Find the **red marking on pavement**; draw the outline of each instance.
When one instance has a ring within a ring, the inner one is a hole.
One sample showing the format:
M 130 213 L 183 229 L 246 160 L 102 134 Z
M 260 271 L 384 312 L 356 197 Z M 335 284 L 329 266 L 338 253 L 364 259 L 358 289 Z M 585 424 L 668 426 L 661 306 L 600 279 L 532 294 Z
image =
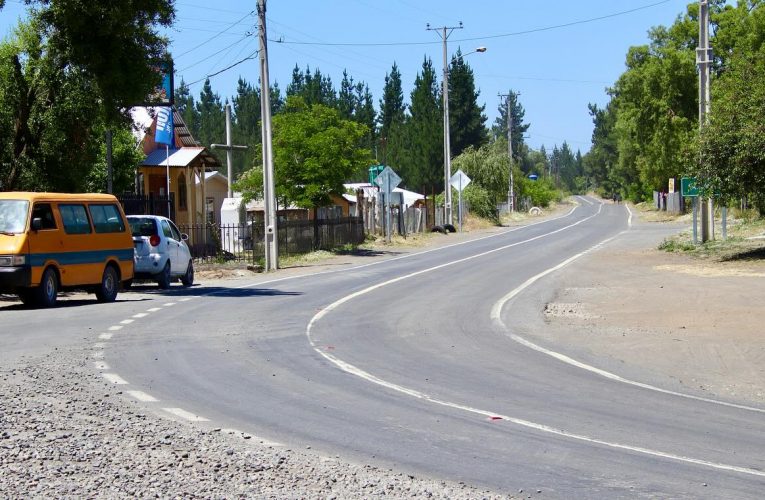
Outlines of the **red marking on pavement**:
M 491 421 L 497 420 L 501 420 L 504 418 L 497 416 L 492 416 L 487 418 L 489 419 L 487 420 L 493 420 Z
M 329 350 L 333 350 L 336 348 L 333 346 L 326 346 L 326 349 Z

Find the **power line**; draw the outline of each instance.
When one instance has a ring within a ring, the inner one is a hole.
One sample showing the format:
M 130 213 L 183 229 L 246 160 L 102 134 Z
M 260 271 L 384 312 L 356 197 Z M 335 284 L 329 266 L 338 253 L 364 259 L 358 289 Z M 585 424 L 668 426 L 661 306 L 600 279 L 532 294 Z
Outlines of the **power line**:
M 503 34 L 457 39 L 453 41 L 457 42 L 486 40 L 506 37 L 510 37 L 564 28 L 603 20 L 629 14 L 670 2 L 672 0 L 664 0 L 638 7 L 601 16 L 554 25 Z M 287 41 L 280 39 L 269 39 L 269 41 L 282 44 L 303 45 L 332 46 L 368 46 L 373 47 L 377 46 L 381 47 L 394 46 L 412 46 L 433 45 L 442 42 L 366 42 L 362 43 L 344 42 L 313 42 Z
M 255 58 L 259 54 L 259 50 L 256 50 L 244 58 L 214 73 L 209 74 L 202 78 L 187 84 L 187 86 L 191 86 L 218 75 L 235 67 L 247 61 Z
M 229 45 L 223 48 L 218 51 L 213 53 L 206 57 L 197 61 L 190 65 L 178 70 L 180 72 L 187 70 L 200 64 L 225 51 L 230 49 L 236 45 L 247 39 L 247 38 L 253 34 L 249 33 L 243 37 Z
M 255 11 L 251 11 L 235 22 L 229 25 L 228 27 L 192 48 L 180 54 L 175 56 L 176 59 L 185 55 L 214 40 L 220 35 L 226 33 L 227 31 L 235 26 L 248 17 L 253 15 Z

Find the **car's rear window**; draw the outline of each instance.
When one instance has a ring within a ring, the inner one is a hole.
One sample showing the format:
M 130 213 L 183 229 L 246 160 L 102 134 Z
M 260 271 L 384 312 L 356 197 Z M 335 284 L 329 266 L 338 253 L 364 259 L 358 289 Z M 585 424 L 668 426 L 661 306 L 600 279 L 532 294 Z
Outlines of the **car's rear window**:
M 150 218 L 136 218 L 130 217 L 128 220 L 131 230 L 133 236 L 152 236 L 158 234 L 156 219 Z

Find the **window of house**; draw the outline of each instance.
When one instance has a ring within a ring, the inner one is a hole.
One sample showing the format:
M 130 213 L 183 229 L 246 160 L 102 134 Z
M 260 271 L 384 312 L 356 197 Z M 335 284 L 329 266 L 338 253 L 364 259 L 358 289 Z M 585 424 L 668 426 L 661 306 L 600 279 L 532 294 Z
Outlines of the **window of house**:
M 187 202 L 186 181 L 185 174 L 181 173 L 178 178 L 178 205 L 180 210 L 187 210 Z

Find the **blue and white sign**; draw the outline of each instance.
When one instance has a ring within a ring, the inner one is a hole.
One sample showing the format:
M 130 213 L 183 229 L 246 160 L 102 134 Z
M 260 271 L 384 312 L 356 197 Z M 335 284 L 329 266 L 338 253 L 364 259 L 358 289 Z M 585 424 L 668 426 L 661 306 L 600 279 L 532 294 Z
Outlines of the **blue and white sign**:
M 158 108 L 156 134 L 155 132 L 155 141 L 161 144 L 165 144 L 169 146 L 174 146 L 174 129 L 172 107 L 163 107 Z

